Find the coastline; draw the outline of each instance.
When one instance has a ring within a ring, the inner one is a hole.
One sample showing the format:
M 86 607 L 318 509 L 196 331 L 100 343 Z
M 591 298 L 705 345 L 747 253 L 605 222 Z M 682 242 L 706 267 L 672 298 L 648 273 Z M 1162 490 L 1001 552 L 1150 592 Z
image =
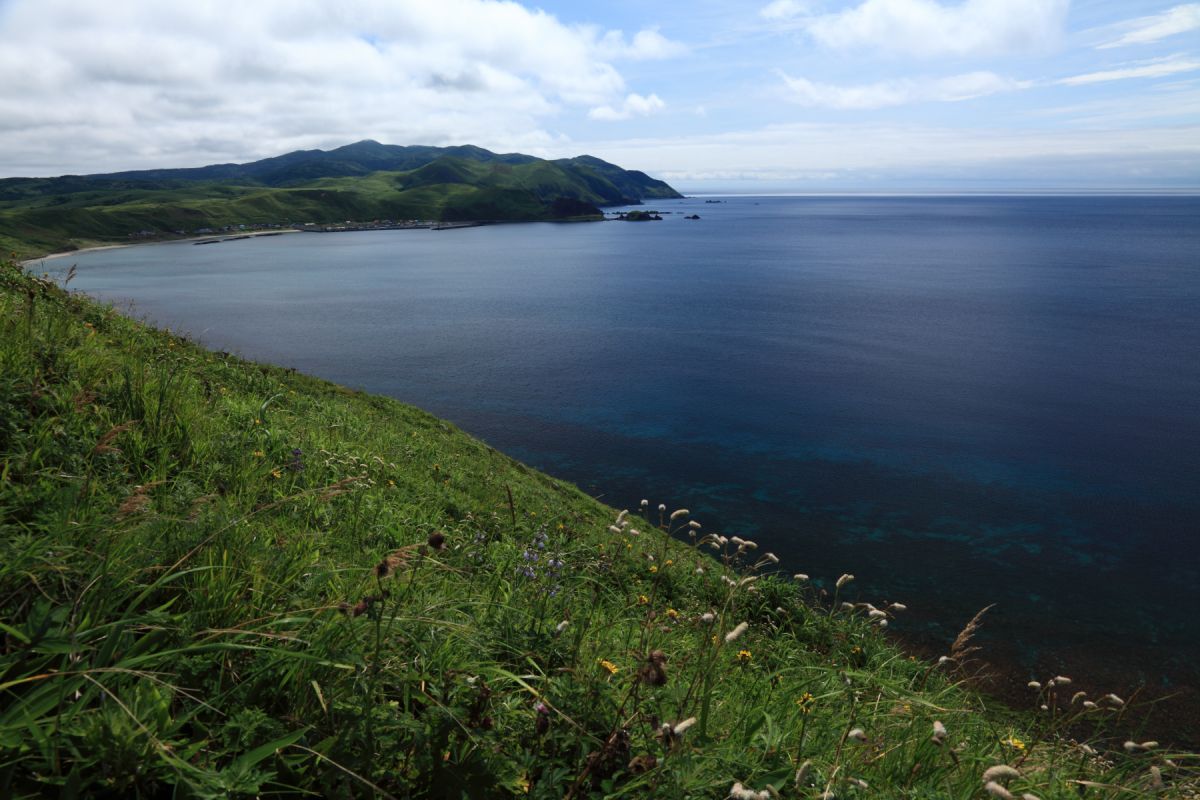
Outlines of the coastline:
M 195 242 L 210 240 L 218 242 L 304 232 L 295 228 L 287 228 L 278 230 L 256 231 L 217 236 L 211 235 L 193 236 L 164 239 L 157 239 L 117 244 L 90 246 L 73 250 L 61 251 L 38 256 L 20 261 L 21 266 L 26 268 L 39 262 L 60 259 L 84 253 L 128 248 L 143 245 Z

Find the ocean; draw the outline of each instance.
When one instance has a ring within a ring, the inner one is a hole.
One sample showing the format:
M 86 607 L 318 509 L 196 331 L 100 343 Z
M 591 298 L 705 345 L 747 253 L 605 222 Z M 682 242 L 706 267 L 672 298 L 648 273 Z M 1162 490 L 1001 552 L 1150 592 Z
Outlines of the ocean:
M 641 501 L 688 508 L 705 529 L 751 538 L 779 555 L 785 572 L 806 572 L 828 589 L 841 573 L 854 573 L 850 599 L 904 602 L 911 611 L 892 630 L 934 654 L 984 605 L 983 655 L 1019 682 L 1063 671 L 1104 690 L 1196 691 L 1200 678 L 1200 197 L 731 197 L 654 202 L 662 222 L 498 225 L 464 229 L 292 234 L 200 246 L 177 243 L 92 252 L 44 263 L 53 275 L 77 264 L 76 288 L 218 349 L 290 367 L 421 406 L 522 460 L 572 482 L 619 509 Z

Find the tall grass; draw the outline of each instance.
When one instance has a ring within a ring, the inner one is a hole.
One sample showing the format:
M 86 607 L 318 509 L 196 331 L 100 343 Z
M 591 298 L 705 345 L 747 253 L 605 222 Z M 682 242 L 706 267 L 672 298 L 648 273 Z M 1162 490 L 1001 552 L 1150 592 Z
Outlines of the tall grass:
M 0 276 L 0 791 L 2 797 L 819 797 L 933 798 L 1194 796 L 1196 758 L 1104 733 L 1126 711 L 1118 698 L 1074 698 L 1059 677 L 1032 690 L 1029 714 L 999 708 L 963 684 L 969 641 L 938 665 L 906 657 L 886 639 L 885 626 L 903 609 L 853 602 L 870 580 L 840 581 L 837 603 L 823 607 L 805 581 L 789 579 L 753 542 L 707 531 L 686 512 L 651 506 L 620 514 L 414 409 L 285 371 L 206 351 L 169 332 L 152 330 L 6 264 Z M 1071 742 L 1063 733 L 1082 717 L 1100 722 L 1091 743 Z

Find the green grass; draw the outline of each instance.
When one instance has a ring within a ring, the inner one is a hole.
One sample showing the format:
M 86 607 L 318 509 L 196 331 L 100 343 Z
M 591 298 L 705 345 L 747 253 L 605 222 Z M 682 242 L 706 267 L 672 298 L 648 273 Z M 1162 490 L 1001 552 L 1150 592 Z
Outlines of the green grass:
M 1017 713 L 991 703 L 964 684 L 970 670 L 918 661 L 899 652 L 865 608 L 840 608 L 864 581 L 849 583 L 828 607 L 759 551 L 692 526 L 688 513 L 660 513 L 657 498 L 642 512 L 624 516 L 414 408 L 284 370 L 210 352 L 168 331 L 153 330 L 6 264 L 0 265 L 0 797 L 727 797 L 736 781 L 766 798 L 980 798 L 986 768 L 1006 763 L 1020 770 L 1008 789 L 1042 798 L 1148 797 L 1159 769 L 1165 798 L 1194 796 L 1196 758 L 1159 749 L 1126 754 L 1111 733 L 1125 712 L 1108 702 L 1089 712 L 1062 687 L 1030 695 L 1048 711 Z M 1060 734 L 1081 716 L 1094 721 L 1093 754 Z M 944 741 L 932 741 L 935 720 L 946 727 Z

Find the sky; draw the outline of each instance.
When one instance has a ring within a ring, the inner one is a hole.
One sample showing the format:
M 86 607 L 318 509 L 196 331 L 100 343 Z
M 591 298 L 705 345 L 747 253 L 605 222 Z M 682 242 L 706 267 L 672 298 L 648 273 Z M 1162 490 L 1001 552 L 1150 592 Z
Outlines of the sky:
M 259 0 L 249 2 L 133 0 L 0 0 L 0 176 L 40 176 L 248 161 L 300 149 L 335 147 L 367 138 L 390 144 L 474 144 L 498 151 L 560 158 L 586 153 L 663 178 L 684 191 L 879 191 L 1200 190 L 1200 4 L 1143 0 L 692 0 L 684 2 L 497 2 L 486 0 Z

